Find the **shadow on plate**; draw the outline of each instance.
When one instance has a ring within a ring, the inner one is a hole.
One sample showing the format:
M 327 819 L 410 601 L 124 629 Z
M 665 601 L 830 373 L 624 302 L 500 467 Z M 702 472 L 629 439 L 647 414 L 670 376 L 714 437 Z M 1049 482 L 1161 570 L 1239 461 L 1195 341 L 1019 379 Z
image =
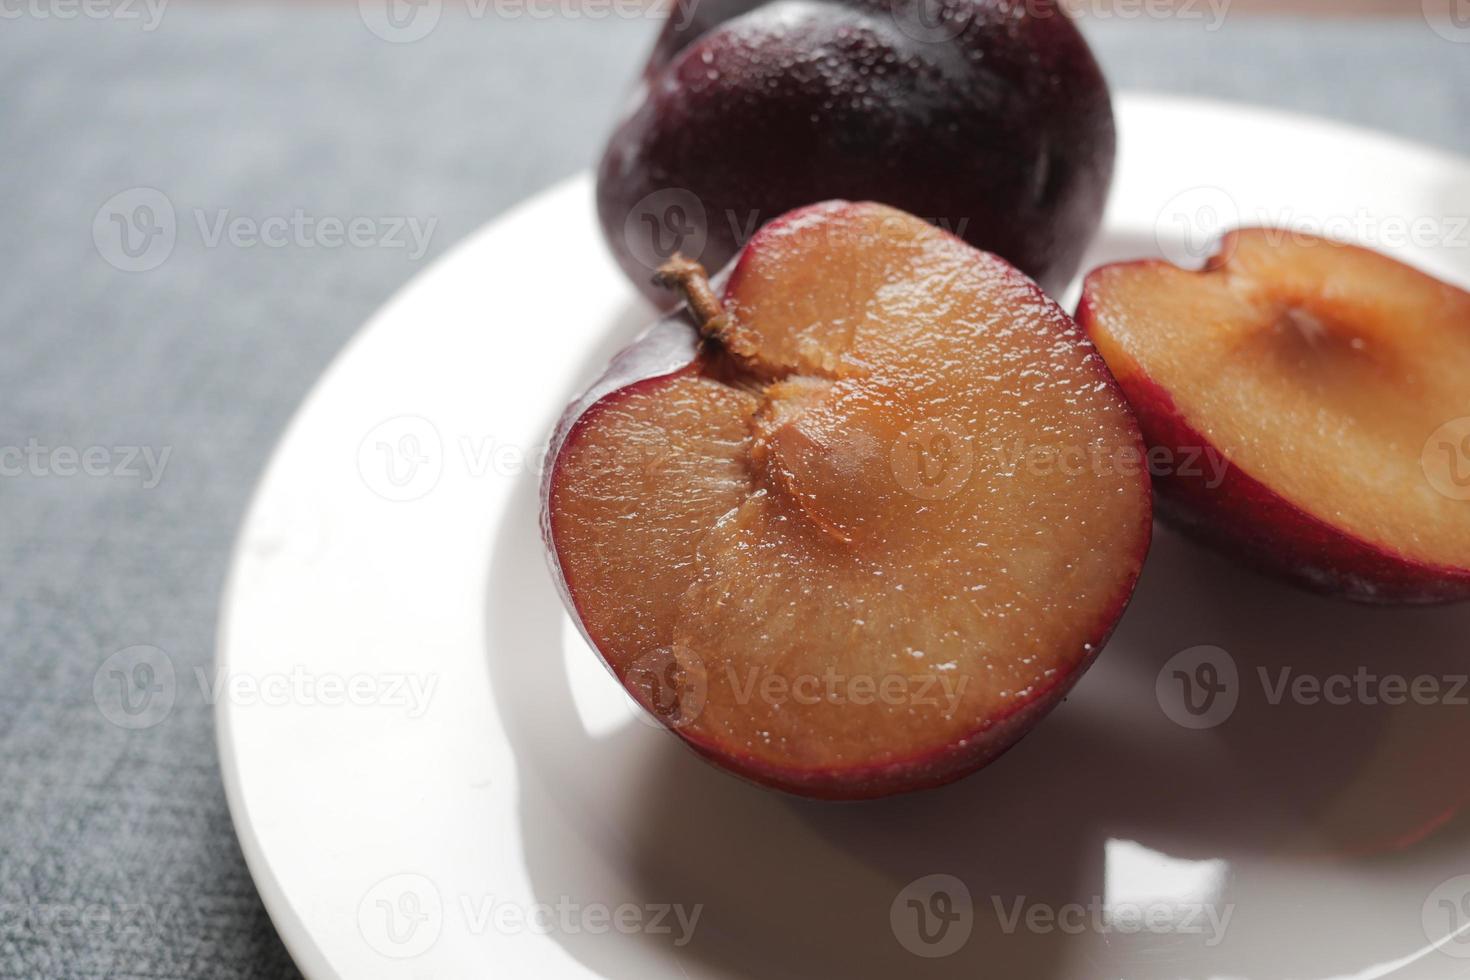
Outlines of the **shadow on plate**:
M 1370 609 L 1307 595 L 1254 575 L 1161 529 L 1132 606 L 1100 662 L 1038 731 L 984 771 L 949 787 L 890 800 L 851 804 L 813 803 L 753 787 L 713 769 L 660 729 L 632 722 L 600 738 L 588 733 L 574 702 L 562 654 L 566 618 L 544 566 L 536 485 L 529 479 L 517 487 L 496 538 L 487 609 L 488 654 L 495 696 L 518 767 L 525 861 L 539 901 L 636 905 L 647 924 L 660 905 L 700 911 L 689 941 L 672 913 L 661 921 L 671 932 L 551 933 L 568 952 L 598 976 L 634 980 L 662 977 L 982 977 L 1008 980 L 1113 975 L 1139 979 L 1223 975 L 1271 978 L 1344 975 L 1415 954 L 1425 944 L 1419 913 L 1428 888 L 1452 873 L 1448 859 L 1466 834 L 1463 746 L 1470 743 L 1470 710 L 1453 704 L 1307 703 L 1289 693 L 1294 678 L 1372 673 L 1442 678 L 1462 674 L 1470 617 L 1464 609 Z M 1238 706 L 1215 727 L 1193 731 L 1168 720 L 1155 693 L 1162 668 L 1175 653 L 1204 643 L 1225 650 L 1238 675 Z M 925 959 L 900 943 L 893 921 L 920 914 L 895 900 L 910 881 L 936 872 L 957 877 L 973 896 L 974 932 L 960 950 L 944 958 Z M 1129 933 L 1096 924 L 1099 905 L 1169 906 L 1170 927 Z M 587 359 L 589 379 L 634 330 L 629 310 L 606 347 Z M 1026 925 L 1032 909 L 1066 916 L 1066 924 Z M 1350 901 L 1353 882 L 1375 889 L 1372 903 Z M 1222 934 L 1207 916 L 1231 916 Z

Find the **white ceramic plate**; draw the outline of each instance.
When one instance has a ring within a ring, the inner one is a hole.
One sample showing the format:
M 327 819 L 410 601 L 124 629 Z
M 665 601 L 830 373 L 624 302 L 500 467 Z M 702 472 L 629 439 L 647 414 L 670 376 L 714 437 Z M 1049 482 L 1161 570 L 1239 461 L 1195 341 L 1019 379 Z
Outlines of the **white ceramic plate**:
M 221 624 L 218 729 L 226 786 L 244 852 L 275 924 L 309 978 L 965 977 L 1017 980 L 1128 978 L 1444 978 L 1470 975 L 1470 821 L 1463 814 L 1470 712 L 1456 678 L 1470 670 L 1465 610 L 1367 610 L 1307 596 L 1255 576 L 1161 531 L 1131 609 L 1099 663 L 1042 727 L 986 771 L 940 791 L 862 805 L 819 805 L 760 790 L 717 772 L 640 718 L 576 633 L 551 590 L 537 529 L 536 456 L 561 407 L 650 317 L 603 251 L 586 176 L 542 194 L 464 243 L 399 294 L 343 353 L 298 413 L 271 463 L 240 536 Z M 1111 210 L 1090 262 L 1153 254 L 1197 259 L 1222 223 L 1284 223 L 1348 234 L 1470 286 L 1470 165 L 1373 134 L 1250 108 L 1126 95 L 1119 100 L 1121 159 Z M 1202 717 L 1185 710 L 1183 676 L 1223 689 Z M 1430 703 L 1396 705 L 1394 676 L 1436 687 Z M 1277 692 L 1287 667 L 1289 685 L 1325 683 L 1323 699 Z

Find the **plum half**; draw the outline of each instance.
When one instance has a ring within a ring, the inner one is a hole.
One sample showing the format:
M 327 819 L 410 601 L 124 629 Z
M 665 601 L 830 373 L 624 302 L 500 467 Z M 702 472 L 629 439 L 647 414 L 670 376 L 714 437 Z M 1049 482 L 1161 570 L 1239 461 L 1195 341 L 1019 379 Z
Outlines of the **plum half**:
M 713 269 L 724 266 L 761 225 L 792 209 L 836 197 L 879 200 L 939 224 L 974 245 L 1005 258 L 1054 294 L 1070 282 L 1101 220 L 1113 172 L 1116 136 L 1108 86 L 1090 49 L 1061 3 L 1045 0 L 701 0 L 667 22 L 629 107 L 610 139 L 598 172 L 597 203 L 604 236 L 632 282 L 663 309 L 673 304 L 670 295 L 649 285 L 652 271 L 677 250 Z
M 878 204 L 829 202 L 785 215 L 756 235 L 717 290 L 688 259 L 668 264 L 660 277 L 688 297 L 688 308 L 658 324 L 571 407 L 553 437 L 544 489 L 544 528 L 554 576 L 587 638 L 630 693 L 698 752 L 724 768 L 770 786 L 823 799 L 872 797 L 944 783 L 982 766 L 1016 740 L 1063 696 L 1098 653 L 1128 602 L 1150 540 L 1151 504 L 1139 430 L 1105 366 L 1070 318 L 1017 269 L 914 217 Z
M 1314 236 L 1276 229 L 1246 229 L 1229 234 L 1202 271 L 1188 271 L 1160 261 L 1125 263 L 1097 269 L 1086 280 L 1078 317 L 1119 381 L 1138 415 L 1150 450 L 1161 515 L 1231 554 L 1311 589 L 1365 602 L 1437 602 L 1470 596 L 1470 294 L 1378 253 Z

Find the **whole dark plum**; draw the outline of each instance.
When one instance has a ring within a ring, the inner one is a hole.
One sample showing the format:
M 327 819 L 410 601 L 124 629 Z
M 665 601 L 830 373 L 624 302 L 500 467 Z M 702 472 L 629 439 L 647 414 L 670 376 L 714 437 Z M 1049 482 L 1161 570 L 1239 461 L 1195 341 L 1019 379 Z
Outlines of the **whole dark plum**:
M 1072 19 L 1051 0 L 779 0 L 683 0 L 671 13 L 628 110 L 609 143 L 598 174 L 597 201 L 603 231 L 623 270 L 649 298 L 666 307 L 672 298 L 649 283 L 653 270 L 677 249 L 714 270 L 726 264 L 764 222 L 797 207 L 832 198 L 879 201 L 925 218 L 984 250 L 1001 255 L 1055 295 L 1069 283 L 1101 221 L 1113 170 L 1115 135 L 1108 85 Z

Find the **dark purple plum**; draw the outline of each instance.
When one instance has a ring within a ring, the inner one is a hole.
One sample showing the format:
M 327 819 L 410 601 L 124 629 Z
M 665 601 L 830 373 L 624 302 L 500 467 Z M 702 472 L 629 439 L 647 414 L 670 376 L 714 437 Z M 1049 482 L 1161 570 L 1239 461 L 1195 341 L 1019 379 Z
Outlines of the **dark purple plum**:
M 622 268 L 649 298 L 666 307 L 670 298 L 648 282 L 655 268 L 678 250 L 715 269 L 726 264 L 766 221 L 795 208 L 830 198 L 878 200 L 917 215 L 1014 264 L 1053 294 L 1068 284 L 1100 222 L 1112 176 L 1115 136 L 1109 93 L 1101 71 L 1073 21 L 1051 0 L 780 0 L 700 0 L 676 8 L 658 41 L 628 112 L 612 136 L 599 170 L 597 196 L 602 228 Z

